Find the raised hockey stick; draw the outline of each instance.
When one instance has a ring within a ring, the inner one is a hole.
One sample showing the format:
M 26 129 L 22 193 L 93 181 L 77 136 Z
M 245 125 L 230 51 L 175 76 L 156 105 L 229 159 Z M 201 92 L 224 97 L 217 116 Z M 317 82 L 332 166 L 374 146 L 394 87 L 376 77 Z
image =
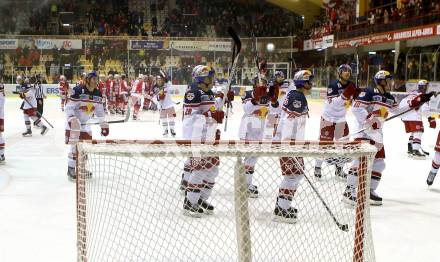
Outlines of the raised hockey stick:
M 240 39 L 234 30 L 230 27 L 228 29 L 229 36 L 230 35 L 234 42 L 232 59 L 233 63 L 232 63 L 227 84 L 228 90 L 228 94 L 231 89 L 232 85 L 232 80 L 234 77 L 236 73 L 236 68 L 238 63 L 238 59 L 240 54 L 241 48 L 241 41 Z M 229 104 L 228 102 L 226 107 L 227 107 L 225 116 L 225 120 L 224 131 L 228 130 L 227 129 L 228 118 L 229 110 Z
M 54 127 L 43 115 L 41 115 L 37 110 L 36 113 L 38 116 L 39 117 L 43 119 L 51 128 L 55 128 Z M 32 106 L 26 98 L 26 97 L 21 98 L 29 105 Z M 13 91 L 13 94 L 20 94 L 20 92 Z
M 343 224 L 340 222 L 338 220 L 331 209 L 330 208 L 325 201 L 317 189 L 313 184 L 307 175 L 304 169 L 301 164 L 297 161 L 297 158 L 293 158 L 295 162 L 295 166 L 300 168 L 299 169 L 302 171 L 305 178 L 309 185 L 318 197 L 321 202 L 330 216 L 338 227 L 340 229 L 345 232 L 348 232 L 348 224 Z

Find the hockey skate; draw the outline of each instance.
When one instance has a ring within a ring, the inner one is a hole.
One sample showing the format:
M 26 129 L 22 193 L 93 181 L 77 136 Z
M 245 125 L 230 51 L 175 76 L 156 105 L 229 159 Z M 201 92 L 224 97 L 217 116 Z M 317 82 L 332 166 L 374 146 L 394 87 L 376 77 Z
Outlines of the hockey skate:
M 205 200 L 199 199 L 198 204 L 198 205 L 205 211 L 203 212 L 210 215 L 214 213 L 214 206 L 212 205 L 206 201 Z
M 297 209 L 291 207 L 287 209 L 284 209 L 277 205 L 276 206 L 274 212 L 274 221 L 278 222 L 289 223 L 295 223 L 297 220 L 297 213 L 298 213 Z
M 426 159 L 426 155 L 420 150 L 412 150 L 412 152 L 410 156 L 410 157 L 414 159 L 418 159 L 421 160 Z
M 32 136 L 32 132 L 31 129 L 26 129 L 28 130 L 23 133 L 22 134 L 23 137 L 31 137 Z
M 115 114 L 115 110 L 114 109 L 110 109 L 109 111 L 111 115 L 114 115 Z
M 175 131 L 173 130 L 175 129 L 170 129 L 171 136 L 175 137 L 176 135 Z
M 343 194 L 343 197 L 342 201 L 346 204 L 351 206 L 355 206 L 356 204 L 356 195 L 355 190 L 353 186 L 347 186 Z
M 44 136 L 49 130 L 46 126 L 43 125 L 41 129 L 42 129 L 40 134 Z
M 412 147 L 412 143 L 408 143 L 407 145 L 408 145 L 407 153 L 409 156 L 412 155 L 413 148 Z
M 375 206 L 381 206 L 382 204 L 382 198 L 379 196 L 378 195 L 374 190 L 371 190 L 370 193 L 370 205 Z
M 184 174 L 182 174 L 182 177 L 181 182 L 179 188 L 180 191 L 184 193 L 186 192 L 187 187 L 188 183 L 187 181 L 183 179 Z
M 347 174 L 343 171 L 343 167 L 341 166 L 335 166 L 335 176 L 340 179 L 345 181 L 347 178 Z
M 4 155 L 0 155 L 0 165 L 6 164 L 5 163 L 5 156 Z
M 318 179 L 321 179 L 322 178 L 321 167 L 315 166 L 314 172 L 314 176 Z
M 162 134 L 164 137 L 168 136 L 168 130 L 166 130 L 168 129 L 164 130 L 163 134 Z
M 138 120 L 138 116 L 137 115 L 133 115 L 132 119 L 134 120 Z
M 259 194 L 258 189 L 258 187 L 254 185 L 249 185 L 248 190 L 248 194 L 249 198 L 258 198 Z
M 74 167 L 68 167 L 67 176 L 68 176 L 68 180 L 70 181 L 74 181 L 76 180 L 76 176 L 75 169 Z
M 436 176 L 436 173 L 430 172 L 428 176 L 426 181 L 428 186 L 431 186 L 433 183 Z
M 204 211 L 198 204 L 191 204 L 191 203 L 185 196 L 183 207 L 183 214 L 187 216 L 196 217 L 200 217 L 203 215 Z

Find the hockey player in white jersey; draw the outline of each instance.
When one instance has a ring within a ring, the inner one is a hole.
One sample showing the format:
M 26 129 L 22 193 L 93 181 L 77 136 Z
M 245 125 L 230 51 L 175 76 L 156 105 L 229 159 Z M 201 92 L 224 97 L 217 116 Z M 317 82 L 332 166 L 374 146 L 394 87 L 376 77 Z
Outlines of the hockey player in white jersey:
M 381 179 L 382 173 L 385 168 L 385 154 L 383 136 L 383 125 L 385 120 L 388 116 L 389 112 L 396 113 L 403 112 L 410 108 L 416 108 L 429 100 L 433 93 L 427 94 L 421 94 L 411 100 L 406 108 L 399 108 L 397 102 L 390 92 L 392 83 L 392 75 L 387 71 L 381 70 L 376 73 L 374 77 L 374 81 L 376 85 L 374 88 L 369 87 L 362 90 L 354 101 L 352 111 L 356 119 L 358 129 L 368 128 L 355 135 L 355 141 L 365 141 L 373 145 L 378 149 L 373 162 L 371 177 L 370 202 L 371 205 L 382 205 L 382 198 L 377 194 L 376 190 Z M 356 190 L 358 182 L 357 171 L 359 167 L 359 160 L 353 160 L 351 170 L 347 178 L 347 186 L 343 196 L 343 201 L 348 204 L 353 205 L 356 203 Z
M 40 118 L 37 112 L 37 102 L 35 94 L 35 88 L 31 85 L 29 83 L 28 79 L 24 79 L 20 76 L 18 76 L 16 81 L 18 85 L 16 90 L 20 97 L 23 101 L 20 108 L 23 112 L 24 122 L 25 120 L 26 131 L 22 135 L 26 137 L 32 136 L 31 123 L 31 119 L 34 123 L 34 126 L 41 129 L 41 135 L 45 135 L 48 131 L 48 128 L 42 123 Z
M 267 117 L 265 123 L 264 133 L 263 138 L 266 140 L 272 140 L 276 135 L 280 133 L 277 129 L 279 124 L 279 120 L 281 115 L 281 106 L 275 107 L 269 105 L 269 109 Z M 277 71 L 274 73 L 274 77 L 269 83 L 269 90 L 275 90 L 275 89 L 279 90 L 278 99 L 278 105 L 282 105 L 284 101 L 285 96 L 288 91 L 289 81 L 285 79 L 283 71 Z M 278 138 L 275 140 L 279 140 L 279 136 Z
M 422 136 L 424 131 L 424 127 L 422 119 L 422 115 L 429 115 L 429 107 L 427 103 L 425 103 L 419 108 L 411 111 L 405 114 L 401 118 L 405 127 L 405 132 L 410 134 L 408 142 L 408 150 L 407 152 L 410 157 L 417 159 L 425 159 L 427 153 L 424 152 L 421 147 Z M 421 94 L 425 94 L 428 88 L 429 82 L 425 80 L 420 80 L 418 83 L 418 88 L 412 92 L 400 102 L 399 107 L 403 108 L 408 106 L 409 102 L 410 102 L 417 96 Z M 429 128 L 436 128 L 436 122 L 434 117 L 428 116 Z
M 109 127 L 105 120 L 105 114 L 103 104 L 103 98 L 101 92 L 97 89 L 98 81 L 97 73 L 93 71 L 86 75 L 84 85 L 79 85 L 74 88 L 72 93 L 68 99 L 65 109 L 66 116 L 65 135 L 65 142 L 70 145 L 70 148 L 68 158 L 68 171 L 67 173 L 69 180 L 76 180 L 76 175 L 75 171 L 76 163 L 76 144 L 81 140 L 92 140 L 92 134 L 91 127 L 87 123 L 93 116 L 97 117 L 100 123 L 102 137 L 109 135 Z
M 324 107 L 320 122 L 320 132 L 319 141 L 340 141 L 342 137 L 347 137 L 349 133 L 349 128 L 346 119 L 346 114 L 353 98 L 355 97 L 358 90 L 354 83 L 349 80 L 353 71 L 350 66 L 346 64 L 341 64 L 338 69 L 338 79 L 330 83 L 327 89 L 327 98 L 325 101 Z M 315 177 L 320 178 L 322 177 L 321 169 L 323 160 L 321 159 L 316 159 L 316 161 L 314 173 Z M 338 163 L 335 167 L 335 176 L 346 179 L 346 175 L 343 171 L 343 163 Z
M 212 89 L 215 71 L 207 66 L 199 65 L 194 68 L 193 73 L 193 82 L 185 93 L 184 102 L 184 117 L 182 125 L 182 135 L 183 139 L 195 142 L 214 143 L 217 138 L 217 125 L 222 123 L 224 116 L 224 112 L 215 108 L 214 94 L 211 89 Z M 198 217 L 205 213 L 209 214 L 213 212 L 214 207 L 207 201 L 215 184 L 215 180 L 218 174 L 220 161 L 219 157 L 215 156 L 202 156 L 197 155 L 189 158 L 185 163 L 183 181 L 186 181 L 186 189 L 184 202 L 183 206 L 185 214 Z
M 271 87 L 277 90 L 268 91 L 268 85 L 264 75 L 262 74 L 255 77 L 253 83 L 253 90 L 246 91 L 242 98 L 243 109 L 244 113 L 241 120 L 239 130 L 239 139 L 247 141 L 259 141 L 263 139 L 264 130 L 266 117 L 269 110 L 269 103 L 275 108 L 279 106 L 278 101 L 279 87 L 274 85 Z M 255 168 L 258 158 L 256 157 L 245 157 L 243 161 L 244 163 L 248 188 L 249 197 L 254 198 L 258 197 L 259 192 L 257 186 L 253 184 L 253 175 L 255 172 Z
M 160 113 L 160 120 L 162 124 L 163 130 L 163 136 L 167 136 L 169 131 L 173 137 L 176 135 L 175 130 L 175 120 L 176 116 L 175 105 L 171 98 L 171 93 L 170 95 L 172 85 L 165 74 L 165 73 L 161 72 L 161 75 L 156 76 L 156 82 L 154 86 L 153 85 L 153 90 L 158 90 L 155 99 L 159 105 Z
M 4 127 L 4 115 L 5 95 L 5 90 L 3 82 L 1 80 L 0 85 L 0 165 L 5 163 L 5 154 L 4 156 L 5 150 L 5 142 L 3 137 Z
M 312 87 L 312 82 L 314 77 L 310 71 L 306 70 L 300 70 L 295 74 L 293 79 L 296 89 L 288 92 L 282 106 L 282 111 L 279 128 L 281 133 L 281 141 L 304 141 L 305 129 L 309 109 L 307 100 L 305 95 L 309 94 Z M 279 187 L 279 191 L 274 210 L 275 220 L 282 222 L 293 223 L 296 221 L 298 210 L 292 206 L 292 201 L 298 187 L 304 175 L 304 162 L 302 157 L 281 157 L 280 162 L 283 179 Z

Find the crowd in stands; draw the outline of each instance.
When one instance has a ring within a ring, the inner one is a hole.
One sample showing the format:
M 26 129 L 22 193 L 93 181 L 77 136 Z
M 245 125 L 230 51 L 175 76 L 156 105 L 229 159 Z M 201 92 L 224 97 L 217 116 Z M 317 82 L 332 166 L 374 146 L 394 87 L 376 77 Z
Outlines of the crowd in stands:
M 440 19 L 440 2 L 435 0 L 401 0 L 399 5 L 396 1 L 374 0 L 370 2 L 369 10 L 365 16 L 356 17 L 356 0 L 344 0 L 340 1 L 330 1 L 316 18 L 310 29 L 306 33 L 305 37 L 316 38 L 337 32 L 344 32 L 359 29 L 373 28 L 378 25 L 388 25 L 397 22 L 402 21 L 406 22 L 411 19 L 416 18 L 420 21 L 427 23 Z M 375 32 L 375 30 L 371 30 L 370 33 Z

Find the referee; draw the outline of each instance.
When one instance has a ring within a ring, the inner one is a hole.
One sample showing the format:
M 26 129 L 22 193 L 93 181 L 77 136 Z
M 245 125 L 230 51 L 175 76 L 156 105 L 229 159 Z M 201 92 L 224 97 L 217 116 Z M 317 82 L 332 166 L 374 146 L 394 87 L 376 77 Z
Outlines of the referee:
M 36 92 L 35 95 L 37 102 L 37 110 L 39 114 L 38 115 L 38 116 L 40 119 L 43 114 L 44 100 L 46 98 L 45 94 L 44 94 L 39 75 L 37 75 L 36 78 L 36 80 L 34 84 L 35 92 Z

